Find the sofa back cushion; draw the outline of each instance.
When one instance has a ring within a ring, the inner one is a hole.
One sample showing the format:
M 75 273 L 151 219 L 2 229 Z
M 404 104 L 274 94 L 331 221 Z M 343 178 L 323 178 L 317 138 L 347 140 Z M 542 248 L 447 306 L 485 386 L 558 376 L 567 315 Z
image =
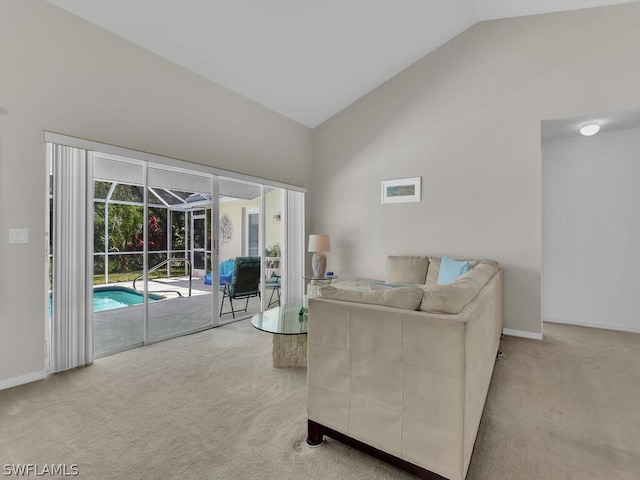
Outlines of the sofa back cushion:
M 429 262 L 429 257 L 425 256 L 388 256 L 385 268 L 385 283 L 390 284 L 425 284 Z
M 459 277 L 451 283 L 444 285 L 433 284 L 423 287 L 424 295 L 420 306 L 420 310 L 433 313 L 442 313 L 457 314 L 470 302 L 474 299 L 484 286 L 499 269 L 498 263 L 491 260 L 482 260 L 467 272 Z
M 423 288 L 415 287 L 405 287 L 393 288 L 388 290 L 367 292 L 338 288 L 331 286 L 327 286 L 319 289 L 319 297 L 350 302 L 379 305 L 402 309 L 417 310 L 421 304 L 424 292 Z

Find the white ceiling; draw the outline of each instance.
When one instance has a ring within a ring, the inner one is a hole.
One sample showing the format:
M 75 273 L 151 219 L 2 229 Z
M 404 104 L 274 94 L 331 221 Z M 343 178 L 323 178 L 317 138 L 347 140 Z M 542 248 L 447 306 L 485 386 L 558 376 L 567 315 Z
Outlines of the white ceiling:
M 478 21 L 630 2 L 628 0 L 292 0 L 46 0 L 60 7 L 304 125 L 313 128 Z

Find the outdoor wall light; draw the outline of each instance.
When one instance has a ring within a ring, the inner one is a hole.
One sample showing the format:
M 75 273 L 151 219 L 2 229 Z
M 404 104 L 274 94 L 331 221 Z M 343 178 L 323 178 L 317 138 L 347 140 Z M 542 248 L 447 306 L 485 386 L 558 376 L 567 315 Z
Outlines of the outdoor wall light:
M 589 124 L 582 126 L 580 129 L 580 133 L 584 136 L 590 136 L 594 135 L 600 130 L 600 126 L 596 124 Z

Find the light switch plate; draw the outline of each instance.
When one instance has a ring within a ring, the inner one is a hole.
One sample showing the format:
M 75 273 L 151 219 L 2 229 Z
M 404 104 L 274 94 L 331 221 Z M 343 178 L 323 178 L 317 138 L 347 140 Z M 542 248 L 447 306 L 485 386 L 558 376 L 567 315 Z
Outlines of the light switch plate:
M 28 229 L 23 228 L 19 229 L 12 228 L 9 232 L 9 242 L 12 244 L 28 244 Z

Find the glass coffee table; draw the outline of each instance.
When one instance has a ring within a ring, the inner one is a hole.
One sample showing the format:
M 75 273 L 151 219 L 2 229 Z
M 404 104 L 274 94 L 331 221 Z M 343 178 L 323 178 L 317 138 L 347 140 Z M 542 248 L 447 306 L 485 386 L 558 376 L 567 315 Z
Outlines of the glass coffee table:
M 277 368 L 298 367 L 306 367 L 307 361 L 307 329 L 308 315 L 298 316 L 301 306 L 297 304 L 286 304 L 278 307 L 266 310 L 253 316 L 250 323 L 257 329 L 273 334 L 273 345 L 272 356 L 273 366 Z

